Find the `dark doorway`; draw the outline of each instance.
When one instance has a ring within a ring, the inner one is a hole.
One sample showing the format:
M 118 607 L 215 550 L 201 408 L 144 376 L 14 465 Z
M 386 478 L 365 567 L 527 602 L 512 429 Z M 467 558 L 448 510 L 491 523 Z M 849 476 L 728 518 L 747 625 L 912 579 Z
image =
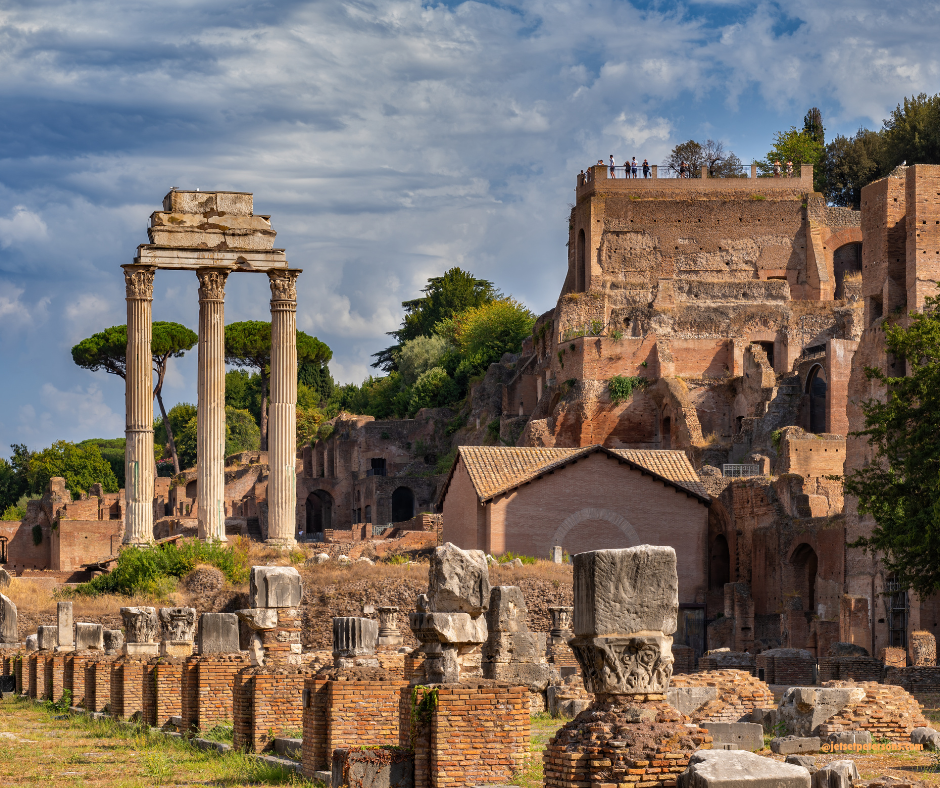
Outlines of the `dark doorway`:
M 826 432 L 826 404 L 827 384 L 822 367 L 816 364 L 812 369 L 807 380 L 806 392 L 809 396 L 810 420 L 810 432 L 817 434 Z
M 661 430 L 661 448 L 665 450 L 671 449 L 671 418 L 667 416 L 662 419 Z
M 793 554 L 792 562 L 795 572 L 795 580 L 797 584 L 797 589 L 803 601 L 803 609 L 813 613 L 817 613 L 816 584 L 818 569 L 818 557 L 814 549 L 809 544 L 801 544 Z
M 730 575 L 730 552 L 727 540 L 724 535 L 718 534 L 712 542 L 709 559 L 709 589 L 714 590 L 722 590 L 725 584 L 731 582 Z
M 411 489 L 406 487 L 400 487 L 395 489 L 392 495 L 392 522 L 400 522 L 409 520 L 415 516 L 415 496 Z
M 845 299 L 845 282 L 846 278 L 860 277 L 862 268 L 862 243 L 854 242 L 842 246 L 835 250 L 833 257 L 833 265 L 836 287 L 834 295 L 835 299 Z
M 312 491 L 307 498 L 305 506 L 306 512 L 306 533 L 311 534 L 323 534 L 325 530 L 332 528 L 332 520 L 333 498 L 328 492 L 322 490 Z
M 771 368 L 774 368 L 774 342 L 770 341 L 759 341 L 752 343 L 757 345 L 763 349 L 767 358 L 769 364 Z

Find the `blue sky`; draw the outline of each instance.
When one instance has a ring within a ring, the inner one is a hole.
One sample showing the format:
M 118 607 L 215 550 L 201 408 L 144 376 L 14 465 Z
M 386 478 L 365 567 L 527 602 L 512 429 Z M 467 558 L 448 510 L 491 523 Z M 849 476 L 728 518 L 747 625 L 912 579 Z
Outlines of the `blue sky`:
M 342 382 L 360 381 L 401 316 L 400 301 L 416 296 L 426 279 L 456 264 L 489 279 L 540 313 L 555 304 L 566 265 L 566 218 L 577 171 L 601 157 L 662 159 L 673 145 L 688 139 L 719 138 L 745 162 L 765 154 L 774 132 L 800 123 L 809 106 L 821 107 L 828 136 L 877 126 L 904 95 L 940 92 L 940 5 L 924 2 L 711 2 L 695 3 L 528 0 L 516 2 L 334 2 L 198 0 L 80 2 L 8 0 L 0 5 L 0 370 L 0 455 L 12 441 L 38 449 L 58 440 L 123 435 L 123 383 L 114 376 L 80 370 L 71 363 L 70 345 L 97 330 L 126 321 L 121 269 L 146 239 L 147 218 L 171 187 L 252 191 L 257 212 L 269 215 L 292 264 L 305 270 L 300 282 L 298 325 L 334 349 L 333 375 Z M 153 318 L 197 325 L 195 273 L 158 273 Z M 257 276 L 230 278 L 226 307 L 227 320 L 268 319 L 268 288 Z M 195 401 L 195 352 L 175 364 L 164 389 L 167 402 Z

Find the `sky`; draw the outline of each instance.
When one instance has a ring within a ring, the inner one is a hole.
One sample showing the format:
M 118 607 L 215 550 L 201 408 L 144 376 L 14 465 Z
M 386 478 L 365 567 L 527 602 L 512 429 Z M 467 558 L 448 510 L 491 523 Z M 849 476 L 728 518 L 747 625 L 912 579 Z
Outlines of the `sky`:
M 254 192 L 255 212 L 268 215 L 292 266 L 304 269 L 298 284 L 298 327 L 331 345 L 331 372 L 339 382 L 360 382 L 402 318 L 401 301 L 418 296 L 427 279 L 457 265 L 495 283 L 539 314 L 555 305 L 566 269 L 567 217 L 578 171 L 604 157 L 663 160 L 673 146 L 691 138 L 720 140 L 746 162 L 766 155 L 775 132 L 800 125 L 808 107 L 820 107 L 828 137 L 877 127 L 904 95 L 940 93 L 940 4 L 914 1 L 903 4 L 856 0 L 674 3 L 651 0 L 525 0 L 497 2 L 164 0 L 161 4 L 136 0 L 0 0 L 0 456 L 12 442 L 39 449 L 58 441 L 124 435 L 124 386 L 120 377 L 80 369 L 71 362 L 70 346 L 95 332 L 127 321 L 121 264 L 130 263 L 146 235 L 148 218 L 171 188 Z M 197 327 L 197 284 L 194 272 L 160 272 L 156 276 L 153 317 Z M 269 290 L 264 276 L 234 275 L 227 286 L 226 320 L 269 319 Z M 172 364 L 163 392 L 167 404 L 196 401 L 196 350 Z

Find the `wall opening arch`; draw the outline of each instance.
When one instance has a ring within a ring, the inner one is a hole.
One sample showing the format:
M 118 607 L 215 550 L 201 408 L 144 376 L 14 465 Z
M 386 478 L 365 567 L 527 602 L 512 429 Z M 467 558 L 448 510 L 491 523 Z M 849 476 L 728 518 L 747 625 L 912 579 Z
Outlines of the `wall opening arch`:
M 803 601 L 803 609 L 815 613 L 817 608 L 817 598 L 816 591 L 818 568 L 818 557 L 816 551 L 808 544 L 802 543 L 794 551 L 791 558 L 791 563 L 794 568 L 796 587 Z
M 844 281 L 847 276 L 851 277 L 860 275 L 862 268 L 862 242 L 849 242 L 836 249 L 833 254 L 833 270 L 836 284 L 834 295 L 835 299 L 845 299 Z
M 722 590 L 726 584 L 731 582 L 731 566 L 730 551 L 727 539 L 723 534 L 718 534 L 712 541 L 709 553 L 709 590 Z
M 327 530 L 332 528 L 332 514 L 334 502 L 332 497 L 326 490 L 315 490 L 308 495 L 305 505 L 306 534 L 322 534 Z
M 551 546 L 562 545 L 570 555 L 588 549 L 608 549 L 640 546 L 641 541 L 632 524 L 624 517 L 610 510 L 586 507 L 570 515 L 558 526 L 551 540 Z M 605 529 L 594 527 L 592 537 L 602 546 L 591 546 L 580 549 L 574 544 L 566 545 L 566 537 L 574 536 L 582 530 L 577 527 L 581 525 L 591 526 L 595 523 L 603 523 L 612 527 Z
M 392 512 L 392 522 L 400 522 L 412 519 L 415 515 L 415 497 L 414 493 L 410 488 L 402 486 L 397 488 L 393 491 L 391 500 Z
M 813 365 L 807 378 L 806 390 L 809 400 L 809 431 L 815 434 L 826 432 L 827 419 L 826 415 L 827 383 L 822 365 Z

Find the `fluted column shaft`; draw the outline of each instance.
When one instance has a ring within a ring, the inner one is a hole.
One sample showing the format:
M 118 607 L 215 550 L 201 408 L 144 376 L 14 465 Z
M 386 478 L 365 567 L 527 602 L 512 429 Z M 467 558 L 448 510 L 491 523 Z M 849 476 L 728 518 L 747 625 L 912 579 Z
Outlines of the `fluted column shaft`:
M 296 525 L 296 471 L 295 467 L 296 445 L 297 356 L 296 343 L 296 280 L 300 270 L 269 271 L 271 291 L 271 338 L 270 393 L 268 435 L 269 480 L 268 485 L 268 542 L 280 544 L 294 544 Z
M 226 541 L 225 530 L 224 478 L 225 432 L 224 288 L 228 274 L 227 269 L 205 269 L 196 271 L 199 282 L 198 382 L 197 421 L 197 506 L 199 538 L 210 541 Z
M 151 343 L 152 331 L 152 302 L 155 267 L 124 264 L 127 307 L 126 391 L 125 504 L 126 503 L 124 544 L 144 544 L 153 541 L 153 508 L 155 463 L 154 454 L 152 357 Z

